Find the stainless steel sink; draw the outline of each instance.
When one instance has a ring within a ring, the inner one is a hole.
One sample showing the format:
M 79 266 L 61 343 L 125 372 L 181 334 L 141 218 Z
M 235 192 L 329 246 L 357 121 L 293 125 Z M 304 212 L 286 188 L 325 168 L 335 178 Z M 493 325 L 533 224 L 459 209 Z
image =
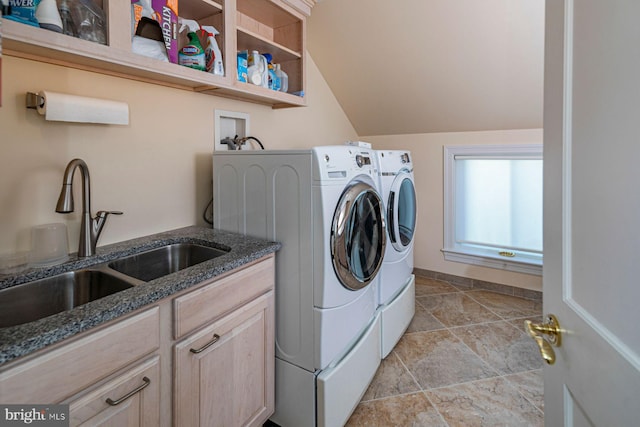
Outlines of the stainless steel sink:
M 22 324 L 40 319 L 104 297 L 132 287 L 133 285 L 119 278 L 99 270 L 78 270 L 0 290 L 0 327 L 4 327 Z
M 131 277 L 144 281 L 150 281 L 212 259 L 226 254 L 227 251 L 191 243 L 179 243 L 165 246 L 115 261 L 108 264 L 109 268 Z

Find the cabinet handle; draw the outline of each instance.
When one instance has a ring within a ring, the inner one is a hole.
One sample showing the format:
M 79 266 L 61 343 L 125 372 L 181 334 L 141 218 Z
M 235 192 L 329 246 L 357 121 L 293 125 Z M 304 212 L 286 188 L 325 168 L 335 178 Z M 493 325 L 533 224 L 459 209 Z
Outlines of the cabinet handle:
M 218 334 L 213 334 L 213 339 L 203 346 L 201 348 L 197 349 L 192 348 L 191 347 L 190 352 L 196 354 L 200 353 L 214 344 L 221 338 Z
M 144 384 L 143 384 L 125 395 L 118 399 L 114 400 L 110 399 L 112 398 L 107 398 L 106 401 L 109 405 L 114 406 L 118 405 L 132 396 L 141 391 L 145 388 L 150 385 L 150 381 L 151 382 L 149 378 L 145 376 L 143 379 Z

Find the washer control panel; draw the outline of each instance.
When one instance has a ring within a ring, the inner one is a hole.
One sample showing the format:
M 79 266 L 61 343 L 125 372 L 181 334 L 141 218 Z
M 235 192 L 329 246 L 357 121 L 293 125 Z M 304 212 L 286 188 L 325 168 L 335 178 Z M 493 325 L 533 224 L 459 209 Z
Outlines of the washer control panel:
M 357 166 L 361 168 L 365 165 L 371 165 L 371 159 L 369 156 L 360 154 L 357 154 L 356 157 L 356 162 Z

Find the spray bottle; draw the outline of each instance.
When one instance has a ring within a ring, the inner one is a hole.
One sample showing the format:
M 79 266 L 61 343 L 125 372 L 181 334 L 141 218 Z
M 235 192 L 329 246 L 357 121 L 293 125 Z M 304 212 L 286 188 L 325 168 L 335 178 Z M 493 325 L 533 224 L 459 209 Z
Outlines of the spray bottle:
M 179 18 L 179 23 L 181 24 L 180 31 L 181 33 L 185 27 L 189 29 L 187 36 L 189 41 L 178 53 L 178 64 L 199 70 L 206 71 L 206 62 L 205 53 L 199 40 L 197 33 L 200 29 L 199 24 L 193 20 Z
M 206 67 L 206 71 L 218 75 L 224 75 L 224 68 L 222 54 L 214 37 L 220 33 L 212 26 L 203 26 L 200 28 L 207 34 L 207 46 L 205 47 Z

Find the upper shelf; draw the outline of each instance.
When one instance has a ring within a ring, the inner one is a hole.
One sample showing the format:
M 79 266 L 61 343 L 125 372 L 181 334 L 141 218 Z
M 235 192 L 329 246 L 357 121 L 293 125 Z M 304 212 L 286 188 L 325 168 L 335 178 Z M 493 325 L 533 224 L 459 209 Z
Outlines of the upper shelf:
M 157 60 L 131 52 L 130 37 L 117 33 L 107 46 L 19 23 L 2 18 L 2 35 L 3 53 L 8 56 L 14 56 L 44 62 L 176 88 L 221 96 L 269 105 L 275 108 L 302 106 L 306 105 L 305 98 L 282 92 L 271 91 L 260 87 L 237 82 L 235 67 L 227 67 L 225 76 L 219 76 L 170 63 Z M 221 16 L 224 12 L 222 4 L 211 0 L 180 2 L 180 14 L 188 18 L 203 20 L 216 15 Z M 270 48 L 260 47 L 263 51 L 272 50 L 280 62 L 297 58 L 302 61 L 301 52 L 294 51 L 289 44 L 281 45 L 276 41 L 265 39 L 262 34 L 251 34 L 247 33 L 247 37 L 269 44 Z M 109 14 L 110 22 L 117 22 L 113 18 L 123 21 L 129 19 L 128 8 L 113 9 Z M 233 61 L 226 60 L 225 64 L 234 64 L 237 45 L 227 49 L 226 55 L 232 55 Z M 244 40 L 242 35 L 238 40 Z
M 179 8 L 178 6 L 179 15 L 191 19 L 200 20 L 209 16 L 213 13 L 221 13 L 224 7 L 218 2 L 211 0 L 198 0 L 200 1 L 184 2 L 179 2 Z

